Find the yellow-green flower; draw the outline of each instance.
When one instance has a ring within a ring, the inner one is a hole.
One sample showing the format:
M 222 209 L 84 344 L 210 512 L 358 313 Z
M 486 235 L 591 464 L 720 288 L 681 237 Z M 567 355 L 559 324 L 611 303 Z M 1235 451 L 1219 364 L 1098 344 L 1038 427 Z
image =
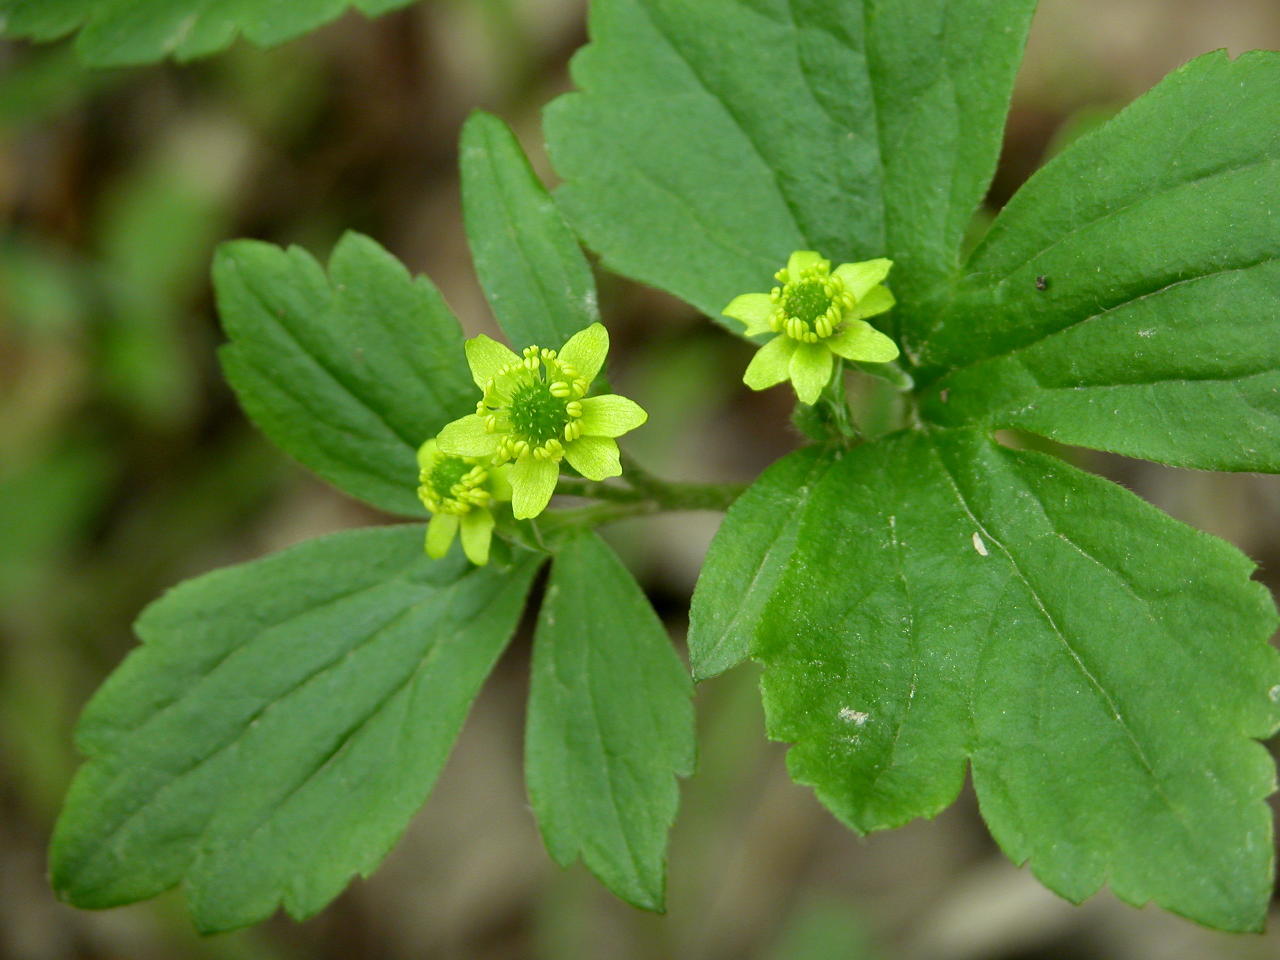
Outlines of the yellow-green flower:
M 850 360 L 883 363 L 896 359 L 899 352 L 893 341 L 866 322 L 866 318 L 886 312 L 896 304 L 893 296 L 883 283 L 893 264 L 888 258 L 844 264 L 831 270 L 831 263 L 812 250 L 792 253 L 786 266 L 774 275 L 779 284 L 767 293 L 742 294 L 729 303 L 722 313 L 745 324 L 747 337 L 772 331 L 778 335 L 761 347 L 744 373 L 744 382 L 755 391 L 765 389 L 790 378 L 799 399 L 808 404 L 815 403 L 830 380 L 837 356 Z
M 463 550 L 468 559 L 477 566 L 488 562 L 494 519 L 490 507 L 497 502 L 511 500 L 512 491 L 508 476 L 510 466 L 496 466 L 473 458 L 450 455 L 439 451 L 437 440 L 429 440 L 418 450 L 419 480 L 419 497 L 432 515 L 427 529 L 425 550 L 433 558 L 443 558 L 460 530 Z
M 591 481 L 621 475 L 620 453 L 615 438 L 645 423 L 648 414 L 632 400 L 616 395 L 586 396 L 603 365 L 610 344 L 607 330 L 598 322 L 572 336 L 559 351 L 532 346 L 519 355 L 483 334 L 466 342 L 465 348 L 474 381 L 484 394 L 475 413 L 448 424 L 438 436 L 439 450 L 455 456 L 482 458 L 495 464 L 511 463 L 510 477 L 514 517 L 530 519 L 545 510 L 557 483 L 562 458 Z

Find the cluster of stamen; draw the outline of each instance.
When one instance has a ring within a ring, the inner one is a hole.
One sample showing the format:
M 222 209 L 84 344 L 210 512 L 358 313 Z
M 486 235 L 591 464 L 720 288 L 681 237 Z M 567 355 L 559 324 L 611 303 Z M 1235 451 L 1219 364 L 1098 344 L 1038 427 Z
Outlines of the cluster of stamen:
M 494 498 L 486 486 L 490 475 L 488 469 L 473 459 L 436 453 L 431 463 L 420 470 L 419 496 L 431 512 L 458 515 L 466 514 L 474 507 L 488 507 Z
M 845 312 L 853 307 L 857 301 L 839 278 L 830 274 L 830 261 L 821 260 L 799 272 L 795 277 L 784 267 L 774 275 L 780 285 L 772 288 L 770 298 L 774 305 L 770 321 L 771 329 L 800 342 L 815 343 L 832 335 L 842 322 Z
M 525 458 L 559 461 L 564 455 L 564 445 L 582 436 L 581 418 L 583 411 L 581 402 L 590 385 L 573 367 L 560 359 L 555 350 L 531 346 L 524 349 L 521 359 L 501 367 L 486 385 L 483 398 L 477 405 L 477 414 L 482 418 L 487 432 L 503 434 L 494 458 L 495 464 Z

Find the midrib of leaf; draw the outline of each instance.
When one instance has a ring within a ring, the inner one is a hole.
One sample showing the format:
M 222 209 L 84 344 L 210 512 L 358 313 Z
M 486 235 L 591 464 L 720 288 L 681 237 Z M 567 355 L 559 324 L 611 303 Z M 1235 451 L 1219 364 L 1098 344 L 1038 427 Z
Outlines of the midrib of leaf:
M 490 171 L 490 182 L 494 183 L 501 198 L 501 215 L 516 246 L 521 254 L 520 270 L 527 277 L 532 277 L 533 286 L 537 289 L 546 314 L 552 316 L 563 311 L 564 307 L 563 298 L 556 295 L 548 286 L 548 280 L 544 278 L 544 271 L 530 269 L 529 264 L 532 260 L 524 241 L 525 233 L 512 216 L 512 196 L 505 177 L 501 173 L 491 151 L 486 150 L 486 161 Z M 524 345 L 515 344 L 517 348 Z M 552 346 L 558 348 L 558 344 Z
M 1163 783 L 1137 737 L 1124 719 L 1117 702 L 1086 663 L 1059 626 L 1057 622 L 1011 552 L 999 538 L 995 537 L 974 512 L 964 495 L 958 481 L 938 447 L 934 435 L 929 433 L 930 448 L 949 485 L 957 504 L 974 524 L 987 542 L 998 548 L 1031 598 L 1044 621 L 1069 655 L 1073 663 L 1116 721 L 1161 800 L 1190 834 L 1193 829 L 1184 812 L 1177 807 L 1165 791 Z M 1116 577 L 1115 571 L 1097 561 L 1057 529 L 1048 516 L 1038 495 L 1024 484 L 1023 488 L 1036 500 L 1047 523 L 1063 541 L 1122 584 L 1126 592 L 1135 597 L 1161 634 L 1167 635 L 1156 620 L 1150 617 L 1149 605 L 1134 593 L 1130 585 Z
M 605 746 L 600 723 L 601 712 L 597 697 L 596 688 L 592 679 L 593 667 L 592 650 L 589 648 L 584 669 L 586 676 L 586 688 L 591 703 L 592 717 L 591 732 L 606 770 L 609 789 L 609 811 L 616 833 L 622 836 L 631 863 L 633 878 L 639 879 L 644 877 L 640 859 L 635 848 L 631 832 L 623 825 L 619 810 L 616 766 Z
M 245 288 L 250 291 L 261 306 L 263 314 L 270 317 L 273 325 L 283 332 L 294 345 L 300 355 L 305 357 L 315 368 L 326 376 L 358 406 L 368 412 L 394 436 L 411 449 L 416 450 L 419 444 L 417 439 L 406 436 L 381 413 L 364 400 L 340 372 L 306 348 L 296 331 L 289 325 L 282 314 L 271 308 L 260 292 L 255 282 L 245 279 Z M 329 309 L 334 311 L 337 299 L 336 294 L 331 294 Z M 264 375 L 275 385 L 280 386 L 282 379 Z M 301 402 L 298 396 L 286 388 L 282 388 L 289 396 Z M 244 272 L 240 271 L 240 276 L 244 278 Z M 302 404 L 310 409 L 310 404 Z
M 868 793 L 872 792 L 886 772 L 893 769 L 897 748 L 902 734 L 907 725 L 914 707 L 919 678 L 919 652 L 918 635 L 915 629 L 914 607 L 911 601 L 911 591 L 903 560 L 903 547 L 897 535 L 895 514 L 889 516 L 890 535 L 897 571 L 897 576 L 903 591 L 907 616 L 905 631 L 909 640 L 912 669 L 912 678 L 907 697 L 907 705 L 898 721 L 894 735 L 887 752 L 871 779 L 867 788 Z
M 1077 235 L 1095 226 L 1163 196 L 1194 188 L 1223 176 L 1250 171 L 1258 167 L 1270 165 L 1280 166 L 1280 158 L 1268 157 L 1240 165 L 1223 164 L 1207 172 L 1201 173 L 1188 180 L 1176 181 L 1165 186 L 1155 193 L 1141 193 L 1136 197 L 1085 222 L 1075 226 L 1000 275 L 995 286 L 1002 287 L 1011 282 L 1013 275 L 1041 256 L 1052 251 Z M 983 242 L 971 255 L 970 262 L 977 260 L 986 249 L 987 243 Z M 1023 189 L 1028 190 L 1034 189 L 1037 177 L 1033 176 Z M 989 233 L 990 243 L 996 242 L 993 234 Z M 986 276 L 980 269 L 976 275 Z
M 947 369 L 944 373 L 944 377 L 988 362 L 1011 357 L 1091 322 L 1107 318 L 1115 312 L 1137 303 L 1162 295 L 1182 286 L 1199 282 L 1230 273 L 1241 273 L 1280 260 L 1280 255 L 1270 255 L 1245 263 L 1216 269 L 1209 272 L 1182 278 L 1130 296 L 1099 311 L 1043 333 L 1033 339 L 1003 351 L 986 355 Z M 1079 387 L 1133 386 L 1157 383 L 1166 380 L 1141 380 L 1132 382 L 1082 383 Z M 1229 377 L 1174 377 L 1167 380 L 1193 382 L 1221 380 L 1228 381 L 1240 378 Z M 1269 365 L 1261 370 L 1244 372 L 1239 376 L 1247 378 L 1268 372 L 1274 368 Z M 1057 388 L 1042 387 L 1042 389 L 1075 389 L 1074 386 Z M 1027 368 L 1033 378 L 1037 375 Z M 928 341 L 921 348 L 927 347 Z
M 797 235 L 804 237 L 806 233 L 801 227 L 795 207 L 788 194 L 782 186 L 777 170 L 766 158 L 761 148 L 740 118 L 721 95 L 711 87 L 709 83 L 694 66 L 692 61 L 671 36 L 667 34 L 658 20 L 649 9 L 646 0 L 639 0 L 635 4 L 652 27 L 656 35 L 660 37 L 673 54 L 683 63 L 688 73 L 708 96 L 717 103 L 738 130 L 761 164 L 768 172 L 779 198 L 787 211 Z
M 340 735 L 338 743 L 296 784 L 282 797 L 275 801 L 271 810 L 264 815 L 254 827 L 244 834 L 244 842 L 250 841 L 260 833 L 288 803 L 290 799 L 302 790 L 346 750 L 359 732 L 389 704 L 420 679 L 423 674 L 441 654 L 441 650 L 455 638 L 446 630 L 441 640 L 433 644 L 406 678 L 378 700 L 374 707 Z M 433 595 L 407 608 L 392 621 L 379 628 L 374 634 L 344 654 L 343 660 L 365 647 L 383 633 L 419 609 L 423 604 L 440 600 L 439 595 Z M 468 578 L 464 577 L 450 586 L 444 601 L 445 605 L 439 622 L 448 625 L 451 621 L 447 616 L 456 601 L 455 587 L 460 585 Z M 331 662 L 294 689 L 299 689 L 337 664 Z M 245 736 L 243 731 L 238 739 Z
M 286 624 L 301 615 L 309 616 L 372 590 L 385 588 L 388 583 L 401 582 L 411 586 L 411 582 L 398 577 L 390 581 L 368 584 L 331 598 L 313 607 L 309 607 L 301 613 L 289 613 L 265 626 L 255 634 L 232 646 L 221 656 L 204 670 L 200 680 L 170 699 L 158 702 L 153 712 L 131 727 L 126 728 L 114 727 L 113 738 L 117 743 L 128 739 L 159 719 L 188 695 L 196 685 L 217 671 L 258 636 Z
M 342 650 L 339 656 L 323 664 L 252 713 L 230 739 L 172 776 L 116 826 L 86 861 L 86 868 L 94 866 L 107 848 L 110 837 L 122 833 L 156 802 L 188 776 L 242 742 L 256 723 L 272 709 L 380 637 L 426 604 L 442 601 L 452 604 L 456 589 L 468 580 L 472 572 L 406 607 L 353 646 Z M 420 675 L 447 640 L 432 645 L 410 676 L 380 701 L 377 707 L 341 736 L 339 744 L 283 798 L 276 802 L 272 810 L 252 832 L 257 832 L 265 822 L 269 822 L 289 798 L 325 767 L 381 709 Z M 399 576 L 349 593 L 286 618 L 255 634 L 219 662 L 218 667 L 254 639 L 301 616 L 309 616 L 318 610 L 373 589 L 384 589 L 390 584 L 399 582 L 412 586 L 413 582 Z M 123 769 L 111 781 L 113 788 L 129 772 Z M 136 728 L 140 730 L 156 718 L 158 711 Z

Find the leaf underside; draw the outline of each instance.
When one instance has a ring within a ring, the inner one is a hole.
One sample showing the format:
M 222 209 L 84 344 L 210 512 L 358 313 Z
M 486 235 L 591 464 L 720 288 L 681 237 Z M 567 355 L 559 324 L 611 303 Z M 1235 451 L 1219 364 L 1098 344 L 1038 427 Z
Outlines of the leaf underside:
M 1271 818 L 1264 799 L 1274 788 L 1274 767 L 1265 749 L 1250 739 L 1269 736 L 1279 723 L 1280 661 L 1266 642 L 1277 621 L 1267 590 L 1248 579 L 1253 565 L 1231 546 L 1182 525 L 1113 484 L 1043 455 L 1006 449 L 972 430 L 902 433 L 842 454 L 803 450 L 774 465 L 732 509 L 710 552 L 691 618 L 690 652 L 699 675 L 726 668 L 744 647 L 766 667 L 762 682 L 770 736 L 795 744 L 787 759 L 794 779 L 812 785 L 825 805 L 856 831 L 877 830 L 936 814 L 954 800 L 969 761 L 984 818 L 1003 849 L 1053 890 L 1078 902 L 1107 882 L 1118 896 L 1137 905 L 1149 900 L 1211 926 L 1234 930 L 1259 929 L 1269 900 L 1272 863 Z M 737 613 L 744 607 L 759 612 L 744 626 Z M 716 586 L 738 578 L 734 592 Z
M 86 708 L 78 729 L 78 744 L 89 759 L 76 776 L 53 836 L 51 878 L 60 896 L 79 907 L 101 908 L 147 899 L 183 881 L 195 922 L 206 933 L 260 922 L 281 906 L 297 919 L 308 917 L 326 906 L 355 874 L 371 874 L 424 801 L 454 741 L 472 699 L 514 629 L 538 560 L 525 553 L 512 568 L 473 568 L 456 553 L 444 561 L 427 560 L 420 524 L 337 533 L 245 565 L 220 570 L 180 585 L 145 611 L 136 626 L 143 644 L 115 671 Z
M 214 279 L 220 316 L 230 342 L 219 350 L 224 372 L 249 417 L 283 450 L 343 491 L 392 514 L 421 517 L 426 511 L 416 496 L 418 447 L 453 419 L 474 411 L 475 389 L 465 364 L 460 327 L 435 287 L 425 277 L 411 278 L 402 265 L 370 239 L 349 232 L 334 250 L 328 273 L 304 250 L 245 240 L 222 245 L 215 260 Z
M 570 540 L 556 555 L 535 638 L 526 741 L 526 774 L 530 798 L 549 852 L 563 866 L 579 857 L 617 895 L 643 909 L 664 910 L 666 839 L 678 805 L 677 776 L 690 776 L 694 762 L 692 684 L 650 602 L 614 552 L 593 533 Z
M 170 55 L 183 62 L 223 50 L 241 33 L 257 46 L 268 47 L 290 40 L 337 18 L 350 7 L 372 17 L 406 6 L 413 0 L 254 0 L 248 4 L 242 0 L 0 0 L 0 35 L 44 41 L 53 40 L 77 31 L 76 50 L 83 61 L 93 66 L 122 66 L 158 61 Z

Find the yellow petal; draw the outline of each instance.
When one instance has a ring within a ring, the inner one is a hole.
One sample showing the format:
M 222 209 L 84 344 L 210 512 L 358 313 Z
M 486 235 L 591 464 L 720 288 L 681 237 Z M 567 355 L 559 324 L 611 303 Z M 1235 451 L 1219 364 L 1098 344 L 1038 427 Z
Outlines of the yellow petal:
M 885 363 L 896 359 L 900 351 L 893 340 L 862 320 L 847 321 L 841 331 L 824 341 L 831 351 L 847 359 L 856 361 Z
M 559 475 L 559 461 L 529 458 L 517 461 L 511 468 L 510 479 L 513 491 L 512 502 L 513 514 L 518 519 L 528 519 L 539 515 L 546 507 L 554 491 Z
M 790 359 L 789 373 L 797 395 L 802 402 L 812 405 L 816 402 L 831 378 L 833 366 L 833 355 L 824 343 L 800 343 Z
M 425 551 L 431 558 L 438 559 L 444 557 L 447 553 L 452 543 L 459 526 L 459 520 L 456 515 L 448 514 L 433 514 L 428 524 L 425 543 Z
M 494 518 L 488 509 L 479 508 L 471 510 L 462 516 L 460 523 L 461 541 L 464 553 L 473 564 L 482 566 L 488 563 Z
M 762 390 L 788 379 L 791 358 L 796 346 L 796 341 L 780 334 L 758 350 L 744 373 L 743 382 L 753 390 Z
M 440 452 L 454 456 L 475 457 L 493 456 L 500 442 L 500 437 L 487 431 L 483 420 L 479 415 L 471 414 L 447 424 L 441 431 L 437 438 L 437 446 Z
M 475 384 L 482 389 L 503 366 L 519 361 L 520 357 L 507 347 L 484 334 L 466 341 L 464 345 L 465 353 Z
M 598 436 L 584 436 L 566 445 L 565 456 L 569 463 L 585 477 L 594 481 L 598 481 L 621 475 L 620 453 L 616 441 L 610 438 Z
M 647 420 L 647 414 L 636 402 L 624 397 L 610 394 L 587 398 L 581 401 L 582 415 L 579 421 L 584 436 L 618 437 L 644 424 Z
M 893 264 L 891 260 L 880 258 L 863 262 L 842 264 L 833 271 L 833 275 L 841 280 L 848 291 L 858 300 L 867 295 L 873 287 L 883 282 L 888 275 Z
M 590 382 L 594 380 L 602 368 L 609 349 L 609 336 L 605 327 L 599 323 L 595 323 L 571 336 L 559 352 L 560 360 L 573 367 L 578 376 Z

